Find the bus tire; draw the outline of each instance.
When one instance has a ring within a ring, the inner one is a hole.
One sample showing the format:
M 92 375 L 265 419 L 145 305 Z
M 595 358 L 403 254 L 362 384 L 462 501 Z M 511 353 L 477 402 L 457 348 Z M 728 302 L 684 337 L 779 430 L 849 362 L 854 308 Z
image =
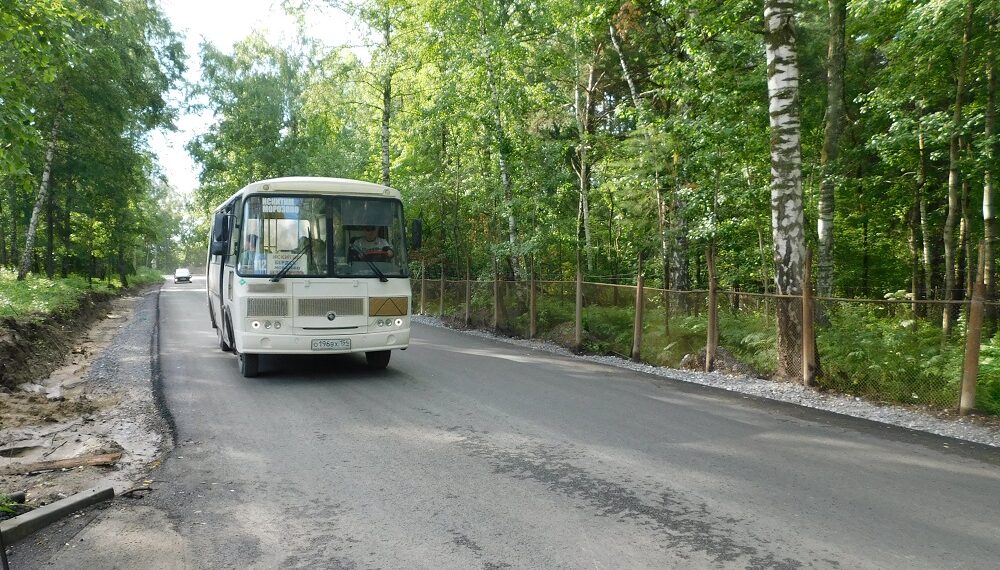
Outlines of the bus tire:
M 259 366 L 259 355 L 257 354 L 239 353 L 239 366 L 241 375 L 246 378 L 252 378 L 258 376 Z
M 385 369 L 389 362 L 391 354 L 391 350 L 384 350 L 380 351 L 369 351 L 365 353 L 367 364 L 370 369 L 378 370 Z

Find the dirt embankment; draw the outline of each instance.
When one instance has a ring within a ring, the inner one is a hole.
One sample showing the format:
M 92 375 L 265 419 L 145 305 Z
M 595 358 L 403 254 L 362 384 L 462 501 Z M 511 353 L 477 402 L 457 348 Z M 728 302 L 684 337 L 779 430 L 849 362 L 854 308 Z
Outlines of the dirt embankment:
M 125 293 L 121 296 L 105 294 L 88 296 L 77 311 L 47 319 L 0 321 L 0 454 L 0 494 L 24 493 L 27 503 L 21 510 L 37 507 L 101 483 L 115 484 L 116 489 L 130 487 L 169 442 L 151 390 L 153 337 L 158 294 L 155 287 Z M 0 520 L 16 514 L 0 511 Z
M 72 356 L 72 350 L 78 338 L 99 319 L 106 315 L 114 296 L 107 293 L 90 293 L 82 299 L 79 307 L 74 311 L 56 314 L 41 318 L 26 318 L 22 319 L 6 318 L 0 320 L 0 389 L 10 390 L 22 383 L 36 381 L 41 378 L 45 378 Z

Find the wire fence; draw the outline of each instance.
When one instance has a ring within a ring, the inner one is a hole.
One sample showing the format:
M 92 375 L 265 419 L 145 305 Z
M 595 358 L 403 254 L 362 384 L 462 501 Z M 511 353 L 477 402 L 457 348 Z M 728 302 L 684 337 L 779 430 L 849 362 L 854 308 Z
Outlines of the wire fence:
M 785 354 L 785 370 L 802 370 L 803 352 L 780 350 L 777 312 L 783 303 L 802 314 L 802 298 L 735 291 L 717 291 L 713 310 L 711 291 L 677 291 L 642 287 L 641 303 L 637 303 L 637 285 L 579 282 L 570 281 L 534 281 L 534 296 L 530 281 L 468 281 L 436 278 L 414 280 L 414 312 L 436 316 L 456 328 L 483 328 L 514 337 L 543 339 L 577 351 L 633 358 L 658 366 L 704 370 L 707 357 L 714 371 L 778 380 L 780 355 Z M 813 307 L 817 389 L 861 397 L 876 402 L 909 404 L 944 410 L 959 407 L 969 328 L 971 302 L 957 302 L 816 298 Z M 974 407 L 986 413 L 1000 414 L 1000 337 L 993 322 L 980 326 L 979 353 L 974 372 L 977 383 Z M 945 310 L 955 314 L 954 326 L 947 333 L 941 324 Z M 709 341 L 713 312 L 717 341 L 714 347 Z M 988 311 L 1000 309 L 997 303 L 985 303 Z

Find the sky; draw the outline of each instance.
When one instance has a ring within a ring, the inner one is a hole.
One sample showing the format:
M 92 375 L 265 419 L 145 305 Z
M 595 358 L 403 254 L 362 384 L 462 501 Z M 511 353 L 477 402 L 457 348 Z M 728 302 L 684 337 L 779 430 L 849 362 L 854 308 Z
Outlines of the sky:
M 189 82 L 196 82 L 200 76 L 199 43 L 207 40 L 225 52 L 231 52 L 232 46 L 255 30 L 264 32 L 272 43 L 286 46 L 297 32 L 294 18 L 283 14 L 280 0 L 159 0 L 162 10 L 171 21 L 174 29 L 185 37 L 185 50 L 188 67 L 185 77 Z M 162 130 L 150 134 L 150 145 L 170 183 L 179 192 L 190 193 L 197 187 L 199 168 L 186 152 L 185 143 L 204 131 L 212 119 L 210 114 L 181 114 L 176 122 L 177 132 Z M 345 14 L 331 9 L 311 12 L 306 24 L 309 35 L 350 41 L 329 41 L 330 45 L 341 44 L 359 45 L 354 25 Z M 183 92 L 173 92 L 170 98 L 176 105 L 183 101 Z

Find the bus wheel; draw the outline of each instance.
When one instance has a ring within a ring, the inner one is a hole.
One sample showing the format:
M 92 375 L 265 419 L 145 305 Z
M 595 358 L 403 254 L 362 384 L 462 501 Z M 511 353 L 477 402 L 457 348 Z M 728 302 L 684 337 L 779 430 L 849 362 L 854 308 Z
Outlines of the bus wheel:
M 372 369 L 379 370 L 386 368 L 389 362 L 391 354 L 391 350 L 384 350 L 380 351 L 370 351 L 365 353 L 368 367 Z
M 250 378 L 258 376 L 259 355 L 257 354 L 239 353 L 239 362 L 240 372 L 243 377 Z

